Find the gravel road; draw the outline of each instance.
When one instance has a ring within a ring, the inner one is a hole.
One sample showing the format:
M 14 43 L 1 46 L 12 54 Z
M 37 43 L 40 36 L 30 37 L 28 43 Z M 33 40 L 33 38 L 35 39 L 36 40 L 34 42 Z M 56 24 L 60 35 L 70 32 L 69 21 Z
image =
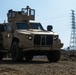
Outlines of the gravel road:
M 27 61 L 19 62 L 13 62 L 10 60 L 6 60 L 0 61 L 0 75 L 76 75 L 76 61 L 60 61 L 56 63 L 49 63 L 47 59 L 34 59 L 33 61 L 25 62 Z

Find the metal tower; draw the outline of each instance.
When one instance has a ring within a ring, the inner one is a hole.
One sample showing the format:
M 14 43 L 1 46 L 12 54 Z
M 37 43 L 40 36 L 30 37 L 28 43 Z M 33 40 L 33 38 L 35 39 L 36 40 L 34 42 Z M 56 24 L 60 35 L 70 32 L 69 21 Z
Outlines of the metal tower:
M 76 50 L 76 31 L 75 18 L 75 14 L 73 9 L 72 11 L 72 26 L 71 31 L 70 44 L 70 50 Z

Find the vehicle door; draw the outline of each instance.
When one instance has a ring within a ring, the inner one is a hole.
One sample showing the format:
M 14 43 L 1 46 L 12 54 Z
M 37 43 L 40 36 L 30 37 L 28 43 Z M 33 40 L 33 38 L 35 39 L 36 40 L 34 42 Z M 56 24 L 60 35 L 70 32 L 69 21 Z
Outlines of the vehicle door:
M 3 39 L 3 45 L 5 48 L 6 49 L 10 49 L 12 40 L 12 26 L 10 25 L 6 25 L 4 29 L 5 29 L 4 34 L 3 32 L 3 37 L 4 41 Z

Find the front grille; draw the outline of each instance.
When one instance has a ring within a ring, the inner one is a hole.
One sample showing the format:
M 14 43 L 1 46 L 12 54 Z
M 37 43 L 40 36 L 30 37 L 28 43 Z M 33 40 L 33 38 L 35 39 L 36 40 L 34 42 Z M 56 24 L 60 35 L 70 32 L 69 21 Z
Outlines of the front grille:
M 52 45 L 53 43 L 53 36 L 51 35 L 35 35 L 34 38 L 34 45 L 42 45 L 43 46 L 48 45 Z
M 34 38 L 34 45 L 40 45 L 41 37 L 40 35 L 35 35 Z
M 47 38 L 46 44 L 48 45 L 52 45 L 53 43 L 53 36 L 51 35 L 47 35 L 47 36 L 46 40 Z

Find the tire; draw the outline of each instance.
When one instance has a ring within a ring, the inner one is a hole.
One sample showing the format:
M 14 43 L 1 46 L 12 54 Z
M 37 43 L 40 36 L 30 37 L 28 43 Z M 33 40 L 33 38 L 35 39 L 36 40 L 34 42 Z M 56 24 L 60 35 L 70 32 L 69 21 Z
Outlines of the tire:
M 23 54 L 22 50 L 18 47 L 18 42 L 16 41 L 15 40 L 12 44 L 11 49 L 11 53 L 12 61 L 17 62 L 18 61 L 22 61 L 23 59 Z
M 33 56 L 31 55 L 29 56 L 25 56 L 25 60 L 27 61 L 31 61 L 33 58 Z
M 56 50 L 58 51 L 51 51 L 47 53 L 47 57 L 50 63 L 51 62 L 58 62 L 58 61 L 60 58 L 60 51 Z
M 3 45 L 3 37 L 1 33 L 0 34 L 0 51 L 2 49 Z
M 0 62 L 3 58 L 3 54 L 4 55 L 1 51 L 0 53 Z

